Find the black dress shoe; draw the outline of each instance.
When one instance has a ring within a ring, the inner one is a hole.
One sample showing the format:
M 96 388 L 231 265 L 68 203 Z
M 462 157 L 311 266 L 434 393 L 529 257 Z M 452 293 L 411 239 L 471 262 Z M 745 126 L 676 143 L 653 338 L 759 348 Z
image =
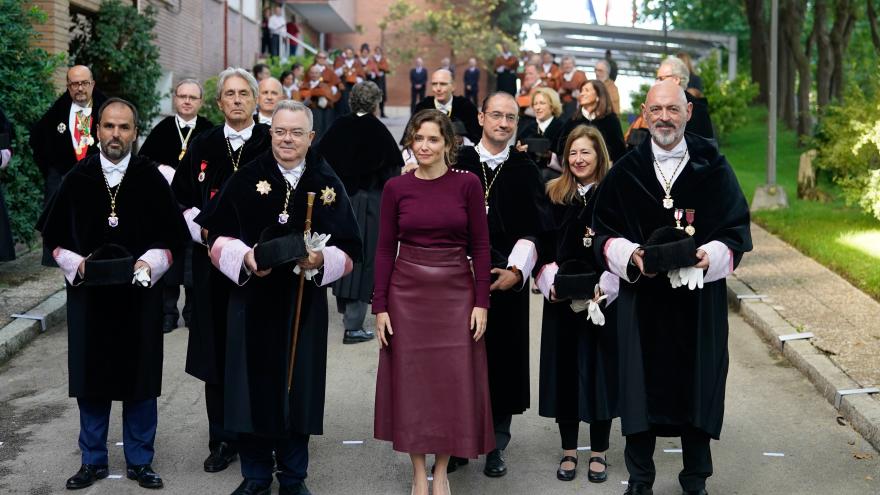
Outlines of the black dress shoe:
M 469 459 L 454 456 L 450 456 L 450 458 L 447 467 L 447 474 L 454 472 L 460 467 L 469 464 Z M 433 473 L 436 466 L 432 464 L 431 473 Z
M 564 456 L 560 461 L 559 467 L 557 471 L 557 479 L 564 481 L 573 481 L 576 477 L 576 468 L 578 461 L 577 457 L 571 456 Z M 574 469 L 568 470 L 562 468 L 562 464 L 566 462 L 570 462 L 574 463 L 575 467 Z
M 705 488 L 701 488 L 703 489 L 695 490 L 690 490 L 692 491 L 685 490 L 684 493 L 686 495 L 708 495 L 708 493 Z
M 271 495 L 271 480 L 269 484 L 261 482 L 245 479 L 241 483 L 232 493 L 231 495 Z
M 97 480 L 106 478 L 109 474 L 108 466 L 104 465 L 100 466 L 96 465 L 83 464 L 77 473 L 66 481 L 66 488 L 72 490 L 85 488 L 90 486 Z
M 308 489 L 304 482 L 302 482 L 292 485 L 282 485 L 279 490 L 279 495 L 311 495 L 311 493 Z
M 600 472 L 594 471 L 590 468 L 588 471 L 588 481 L 595 483 L 602 483 L 607 481 L 607 468 L 608 464 L 605 458 L 596 456 L 589 459 L 590 464 L 595 463 L 602 464 L 606 468 Z
M 356 330 L 345 330 L 343 340 L 343 344 L 352 344 L 364 342 L 369 341 L 375 338 L 375 334 L 371 331 L 369 331 L 362 329 Z
M 164 484 L 160 476 L 154 472 L 150 465 L 146 464 L 147 465 L 131 466 L 127 466 L 127 478 L 138 481 L 139 486 L 150 489 L 156 489 L 163 488 Z
M 623 495 L 653 495 L 653 491 L 651 487 L 647 485 L 642 483 L 635 482 L 629 484 Z
M 507 474 L 507 469 L 503 455 L 503 450 L 498 449 L 494 449 L 487 455 L 484 470 L 484 474 L 489 477 L 501 477 Z
M 227 442 L 220 442 L 211 452 L 204 462 L 204 471 L 211 473 L 219 472 L 227 468 L 231 462 L 235 459 L 237 452 Z
M 165 315 L 163 321 L 163 333 L 167 334 L 171 332 L 177 328 L 177 320 L 178 320 L 176 316 L 169 315 Z

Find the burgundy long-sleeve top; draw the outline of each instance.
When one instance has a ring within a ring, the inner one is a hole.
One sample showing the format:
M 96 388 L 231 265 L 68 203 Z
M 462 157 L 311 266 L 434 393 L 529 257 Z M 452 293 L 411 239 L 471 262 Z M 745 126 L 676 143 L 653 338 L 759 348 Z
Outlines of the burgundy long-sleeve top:
M 390 179 L 385 185 L 381 201 L 379 234 L 375 260 L 374 290 L 372 309 L 374 314 L 387 311 L 387 295 L 397 250 L 398 242 L 424 248 L 464 247 L 472 259 L 475 284 L 475 307 L 489 308 L 490 258 L 488 225 L 482 186 L 479 178 L 471 173 L 450 168 L 444 175 L 432 180 L 418 179 L 413 172 Z

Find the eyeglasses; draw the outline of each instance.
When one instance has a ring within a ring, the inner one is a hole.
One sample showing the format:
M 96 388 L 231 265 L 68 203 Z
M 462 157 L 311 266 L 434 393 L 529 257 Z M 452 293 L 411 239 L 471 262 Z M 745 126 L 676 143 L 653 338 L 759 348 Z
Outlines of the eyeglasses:
M 175 95 L 176 98 L 186 101 L 190 101 L 193 102 L 197 101 L 201 99 L 201 97 L 189 95 Z
M 86 88 L 90 87 L 93 83 L 93 81 L 77 81 L 75 82 L 68 82 L 67 86 L 71 89 L 75 89 Z
M 494 121 L 499 121 L 505 119 L 509 122 L 516 122 L 518 118 L 518 114 L 506 114 L 499 112 L 490 112 L 485 114 L 487 116 Z
M 282 139 L 289 135 L 297 139 L 301 139 L 306 136 L 308 132 L 298 128 L 294 129 L 273 128 L 271 132 L 272 132 L 275 137 Z
M 669 75 L 659 75 L 656 77 L 656 81 L 666 81 L 664 80 L 675 77 L 678 77 L 672 74 L 667 74 Z

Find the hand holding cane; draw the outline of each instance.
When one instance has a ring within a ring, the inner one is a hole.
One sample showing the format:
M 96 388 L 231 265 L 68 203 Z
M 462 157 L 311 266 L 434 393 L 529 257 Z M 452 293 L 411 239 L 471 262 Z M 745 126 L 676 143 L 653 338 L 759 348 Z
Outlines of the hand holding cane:
M 289 394 L 292 387 L 293 373 L 295 362 L 297 341 L 300 325 L 302 301 L 302 295 L 304 287 L 305 275 L 305 270 L 301 270 L 299 276 L 298 288 L 295 313 L 292 331 L 291 346 L 290 355 L 287 378 L 287 389 Z M 307 207 L 304 228 L 304 235 L 310 234 L 314 200 L 317 193 L 311 192 L 307 192 Z

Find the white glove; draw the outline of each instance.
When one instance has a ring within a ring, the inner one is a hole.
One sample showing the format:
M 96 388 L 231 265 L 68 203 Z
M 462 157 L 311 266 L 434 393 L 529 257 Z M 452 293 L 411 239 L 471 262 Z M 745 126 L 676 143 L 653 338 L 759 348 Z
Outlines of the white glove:
M 599 302 L 607 298 L 607 295 L 601 295 L 598 299 L 594 300 L 589 300 L 588 319 L 592 321 L 595 325 L 600 326 L 604 326 L 605 322 L 605 318 L 602 312 L 600 307 Z
M 574 313 L 579 313 L 587 309 L 588 309 L 590 300 L 588 299 L 584 299 L 580 300 L 571 300 L 570 307 Z
M 689 290 L 693 290 L 696 288 L 702 289 L 704 287 L 703 276 L 703 270 L 696 267 L 686 267 L 669 271 L 668 274 L 672 288 L 687 286 Z
M 138 285 L 142 287 L 149 287 L 151 281 L 151 277 L 149 273 L 149 268 L 145 267 L 142 267 L 135 271 L 133 276 L 132 283 L 134 285 Z
M 323 109 L 327 107 L 328 101 L 327 97 L 320 96 L 317 103 L 319 107 Z
M 321 234 L 314 232 L 310 232 L 308 233 L 304 233 L 304 242 L 306 247 L 309 251 L 316 252 L 322 251 L 331 237 L 331 234 Z M 319 272 L 319 269 L 307 269 L 305 272 L 305 279 L 312 280 L 315 275 Z M 300 266 L 295 264 L 293 271 L 295 274 L 299 274 L 301 270 Z

